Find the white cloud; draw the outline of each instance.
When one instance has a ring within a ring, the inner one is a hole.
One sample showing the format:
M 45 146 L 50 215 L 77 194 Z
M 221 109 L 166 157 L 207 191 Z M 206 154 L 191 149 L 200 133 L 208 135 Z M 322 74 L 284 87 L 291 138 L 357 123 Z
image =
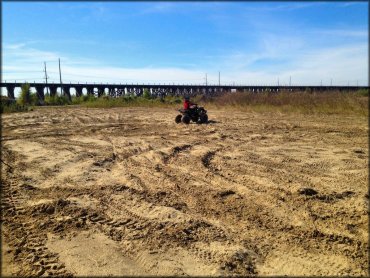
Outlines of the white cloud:
M 341 3 L 340 2 L 340 7 L 346 8 L 350 6 L 359 5 L 367 5 L 367 2 L 365 1 L 349 1 L 351 2 Z
M 369 35 L 368 31 L 364 30 L 341 29 L 340 29 L 322 29 L 318 30 L 312 30 L 312 33 L 315 34 L 322 35 L 326 35 L 338 37 L 348 37 L 365 39 L 367 40 Z

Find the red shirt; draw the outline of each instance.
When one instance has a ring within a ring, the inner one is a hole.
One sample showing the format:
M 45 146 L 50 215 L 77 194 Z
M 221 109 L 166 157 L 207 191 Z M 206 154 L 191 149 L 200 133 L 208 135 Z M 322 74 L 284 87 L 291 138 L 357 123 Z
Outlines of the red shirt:
M 187 100 L 184 100 L 184 109 L 186 110 L 191 108 L 189 107 L 193 104 L 189 101 Z

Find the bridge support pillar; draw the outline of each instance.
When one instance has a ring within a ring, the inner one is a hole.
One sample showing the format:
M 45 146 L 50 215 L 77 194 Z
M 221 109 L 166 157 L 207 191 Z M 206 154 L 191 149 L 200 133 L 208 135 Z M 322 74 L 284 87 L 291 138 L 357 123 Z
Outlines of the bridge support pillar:
M 55 97 L 57 94 L 57 86 L 51 86 L 50 89 L 50 95 L 51 97 Z
M 113 88 L 109 87 L 108 88 L 108 95 L 111 97 L 115 97 L 115 93 Z
M 76 97 L 81 97 L 83 94 L 82 90 L 84 89 L 81 87 L 75 87 L 76 93 Z
M 44 98 L 47 94 L 49 96 L 52 94 L 50 92 L 51 90 L 49 86 L 45 86 L 44 89 L 46 89 L 46 93 L 44 93 Z
M 104 92 L 105 88 L 103 87 L 97 87 L 98 93 L 98 97 L 100 97 L 104 95 Z
M 36 88 L 35 86 L 36 93 L 38 97 L 40 103 L 43 103 L 45 99 L 44 91 L 44 87 L 42 86 L 37 86 Z
M 63 91 L 64 89 L 64 95 L 67 96 L 68 100 L 71 101 L 70 87 L 68 86 L 64 86 Z
M 94 95 L 94 88 L 92 87 L 86 87 L 87 93 L 87 95 L 92 96 L 90 95 Z
M 8 98 L 13 99 L 15 99 L 14 92 L 15 86 L 8 86 L 6 87 L 7 91 L 7 94 Z

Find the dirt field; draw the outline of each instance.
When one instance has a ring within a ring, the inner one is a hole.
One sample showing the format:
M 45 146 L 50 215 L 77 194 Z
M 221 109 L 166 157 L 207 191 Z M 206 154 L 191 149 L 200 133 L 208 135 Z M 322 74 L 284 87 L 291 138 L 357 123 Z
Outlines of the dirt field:
M 209 109 L 210 124 L 206 125 L 178 125 L 174 123 L 175 109 L 138 108 L 91 109 L 72 107 L 68 108 L 42 108 L 26 113 L 2 115 L 2 249 L 2 275 L 9 275 L 179 275 L 356 275 L 368 275 L 368 119 L 364 117 L 289 115 L 230 111 Z

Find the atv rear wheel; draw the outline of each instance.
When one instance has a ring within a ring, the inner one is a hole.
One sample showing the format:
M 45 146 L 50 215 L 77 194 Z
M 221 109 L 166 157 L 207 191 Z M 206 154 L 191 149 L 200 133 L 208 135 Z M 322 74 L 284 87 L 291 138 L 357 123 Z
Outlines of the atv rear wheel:
M 181 123 L 182 115 L 180 114 L 176 116 L 175 121 L 177 124 Z
M 185 114 L 182 118 L 182 122 L 186 124 L 189 124 L 190 122 L 190 117 L 189 116 Z

